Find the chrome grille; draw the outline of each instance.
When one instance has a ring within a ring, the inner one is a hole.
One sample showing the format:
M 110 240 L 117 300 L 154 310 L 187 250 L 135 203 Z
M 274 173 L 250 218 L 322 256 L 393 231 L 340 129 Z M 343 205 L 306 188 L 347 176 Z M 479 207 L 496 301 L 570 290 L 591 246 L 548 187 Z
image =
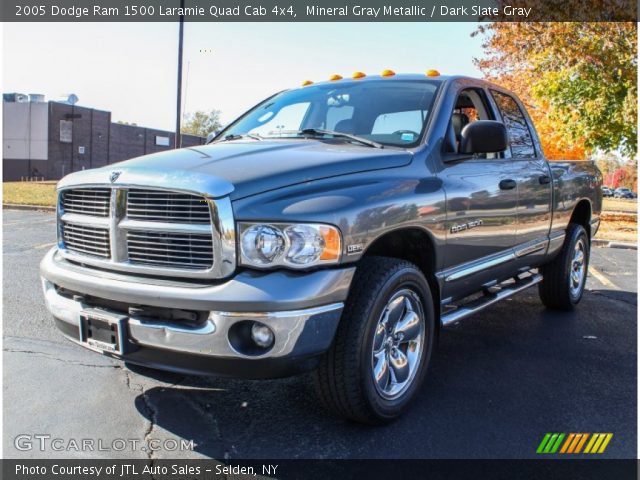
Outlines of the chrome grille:
M 213 267 L 213 244 L 211 235 L 138 231 L 129 231 L 127 235 L 127 245 L 129 262 L 176 268 L 199 269 L 207 269 Z
M 64 212 L 103 217 L 109 216 L 110 194 L 111 190 L 107 188 L 93 189 L 72 189 L 61 192 L 61 201 Z
M 66 259 L 101 268 L 146 275 L 157 275 L 207 279 L 228 277 L 236 268 L 235 247 L 235 226 L 231 201 L 227 196 L 213 200 L 188 190 L 174 191 L 103 183 L 95 188 L 81 185 L 62 189 L 59 194 L 58 225 L 58 236 L 61 254 Z
M 154 190 L 132 189 L 128 191 L 126 212 L 129 219 L 138 220 L 196 224 L 207 224 L 211 222 L 209 204 L 203 197 L 194 195 L 179 193 Z
M 106 258 L 110 258 L 110 246 L 109 233 L 108 229 L 67 223 L 62 223 L 62 235 L 66 249 L 84 254 Z

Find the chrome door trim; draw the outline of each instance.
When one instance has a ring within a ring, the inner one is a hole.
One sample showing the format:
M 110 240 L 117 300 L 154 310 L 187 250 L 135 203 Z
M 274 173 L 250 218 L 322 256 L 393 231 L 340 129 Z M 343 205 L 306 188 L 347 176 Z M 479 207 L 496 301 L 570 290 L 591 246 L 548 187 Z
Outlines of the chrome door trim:
M 547 248 L 549 242 L 548 238 L 543 240 L 533 240 L 527 244 L 521 245 L 516 247 L 515 253 L 516 257 L 521 257 Z
M 515 259 L 516 257 L 515 253 L 511 250 L 507 253 L 504 253 L 498 256 L 494 256 L 485 260 L 479 262 L 477 261 L 472 264 L 468 264 L 461 266 L 455 267 L 444 272 L 445 282 L 455 281 L 487 269 L 496 266 L 506 263 Z
M 563 228 L 563 230 L 559 230 L 551 232 L 549 236 L 549 239 L 550 241 L 558 239 L 564 239 L 565 235 L 566 237 L 566 232 Z

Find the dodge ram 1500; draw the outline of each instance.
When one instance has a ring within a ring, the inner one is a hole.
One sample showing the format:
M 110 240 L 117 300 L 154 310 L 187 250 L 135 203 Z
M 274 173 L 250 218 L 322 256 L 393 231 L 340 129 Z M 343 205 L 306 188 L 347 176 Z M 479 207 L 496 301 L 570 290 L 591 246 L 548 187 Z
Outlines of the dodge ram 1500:
M 399 416 L 422 384 L 440 329 L 537 283 L 542 302 L 549 308 L 568 310 L 580 302 L 588 269 L 591 239 L 599 227 L 602 175 L 591 161 L 546 161 L 535 127 L 516 95 L 487 81 L 455 76 L 383 73 L 379 76 L 354 75 L 284 91 L 266 99 L 218 133 L 206 145 L 163 152 L 66 176 L 58 183 L 58 244 L 42 259 L 41 274 L 46 304 L 62 334 L 80 345 L 130 363 L 187 373 L 269 378 L 311 370 L 322 403 L 339 414 L 364 423 L 383 423 Z

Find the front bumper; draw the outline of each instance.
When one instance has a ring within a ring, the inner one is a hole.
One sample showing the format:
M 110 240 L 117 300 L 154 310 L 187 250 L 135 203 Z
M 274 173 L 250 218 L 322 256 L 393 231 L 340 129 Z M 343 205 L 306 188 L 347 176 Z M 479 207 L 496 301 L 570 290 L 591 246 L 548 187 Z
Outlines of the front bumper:
M 215 285 L 143 278 L 86 268 L 63 259 L 53 248 L 43 259 L 40 267 L 46 304 L 58 327 L 71 340 L 79 343 L 79 313 L 94 307 L 91 298 L 101 299 L 132 307 L 143 306 L 208 312 L 208 319 L 194 327 L 178 321 L 157 321 L 149 317 L 139 318 L 118 307 L 108 313 L 128 316 L 125 322 L 127 347 L 122 354 L 104 353 L 128 362 L 185 373 L 225 375 L 253 378 L 263 378 L 283 376 L 313 367 L 316 359 L 329 348 L 338 324 L 354 271 L 353 267 L 304 273 L 277 271 L 269 273 L 243 272 L 228 281 Z M 249 320 L 260 322 L 269 326 L 274 333 L 274 346 L 264 353 L 248 355 L 236 349 L 229 340 L 229 331 L 236 323 Z M 75 296 L 63 295 L 61 289 Z

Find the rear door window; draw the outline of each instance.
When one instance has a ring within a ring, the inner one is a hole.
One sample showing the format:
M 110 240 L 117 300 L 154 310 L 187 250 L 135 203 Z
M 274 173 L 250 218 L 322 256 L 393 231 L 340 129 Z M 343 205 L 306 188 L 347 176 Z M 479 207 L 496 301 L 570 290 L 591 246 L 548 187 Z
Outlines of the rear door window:
M 514 98 L 506 94 L 492 90 L 491 93 L 500 111 L 501 115 L 509 136 L 511 156 L 515 158 L 535 158 L 536 154 L 531 133 L 528 124 L 524 115 Z

